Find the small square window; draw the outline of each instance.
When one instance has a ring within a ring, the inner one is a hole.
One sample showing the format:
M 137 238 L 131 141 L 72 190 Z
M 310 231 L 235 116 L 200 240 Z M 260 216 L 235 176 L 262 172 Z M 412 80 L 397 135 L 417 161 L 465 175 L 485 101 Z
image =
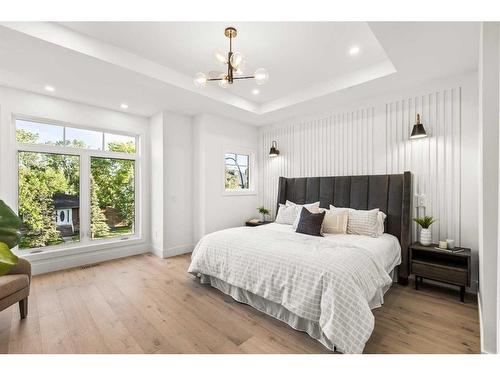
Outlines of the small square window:
M 233 191 L 244 190 L 250 190 L 250 172 L 250 155 L 246 154 L 234 153 L 229 153 L 225 152 L 225 175 L 224 179 L 225 183 L 225 190 Z

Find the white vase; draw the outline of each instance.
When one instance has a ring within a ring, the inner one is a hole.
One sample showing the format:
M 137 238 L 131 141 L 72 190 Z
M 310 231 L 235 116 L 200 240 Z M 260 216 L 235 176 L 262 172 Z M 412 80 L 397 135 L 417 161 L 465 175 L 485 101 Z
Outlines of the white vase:
M 430 228 L 422 228 L 420 232 L 420 241 L 421 245 L 425 246 L 429 246 L 432 242 L 432 234 Z

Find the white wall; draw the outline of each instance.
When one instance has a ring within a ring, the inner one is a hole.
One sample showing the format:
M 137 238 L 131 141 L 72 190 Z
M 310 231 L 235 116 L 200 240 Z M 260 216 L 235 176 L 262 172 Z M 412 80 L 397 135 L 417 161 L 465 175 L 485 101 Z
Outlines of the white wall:
M 479 295 L 481 330 L 481 343 L 482 351 L 490 353 L 498 353 L 500 314 L 498 303 L 499 284 L 498 275 L 500 222 L 499 217 L 499 167 L 499 141 L 500 95 L 499 91 L 500 69 L 500 30 L 499 23 L 493 22 L 482 23 L 481 31 L 479 77 L 480 157 L 480 171 L 479 208 L 480 212 L 479 219 L 480 236 L 479 247 L 480 261 L 479 265 L 480 273 Z
M 151 201 L 155 203 L 151 205 L 151 243 L 153 252 L 159 257 L 163 257 L 164 247 L 164 158 L 164 130 L 163 111 L 149 118 L 150 136 L 150 145 L 151 149 L 150 153 L 151 159 Z
M 454 238 L 458 244 L 471 248 L 473 253 L 473 280 L 478 279 L 478 167 L 479 163 L 478 142 L 478 104 L 477 73 L 473 72 L 462 76 L 449 78 L 419 87 L 415 87 L 374 98 L 370 98 L 354 103 L 348 108 L 341 108 L 306 118 L 297 118 L 260 128 L 260 150 L 263 157 L 261 168 L 262 177 L 261 192 L 261 201 L 275 213 L 276 207 L 278 176 L 292 177 L 400 173 L 409 169 L 413 174 L 414 193 L 425 194 L 425 213 L 436 217 L 439 221 L 433 225 L 433 240 Z M 409 136 L 417 113 L 421 113 L 425 128 L 430 136 L 426 139 L 410 141 Z M 277 140 L 280 156 L 269 160 L 267 156 L 272 140 Z M 414 225 L 413 238 L 417 238 L 417 229 Z M 472 289 L 477 287 L 473 281 Z M 418 214 L 424 214 L 423 208 Z
M 1 172 L 0 197 L 9 205 L 15 209 L 17 208 L 17 192 L 15 191 L 17 171 L 16 163 L 17 157 L 14 147 L 15 143 L 15 128 L 13 122 L 13 115 L 22 115 L 72 124 L 78 126 L 98 128 L 109 130 L 131 132 L 140 136 L 140 153 L 139 157 L 142 186 L 140 198 L 140 211 L 138 215 L 143 229 L 140 240 L 130 242 L 126 245 L 118 243 L 104 248 L 99 245 L 92 245 L 74 252 L 56 252 L 27 255 L 33 266 L 34 273 L 40 273 L 104 260 L 149 251 L 150 236 L 149 227 L 150 210 L 149 195 L 149 147 L 148 122 L 146 118 L 100 108 L 19 90 L 4 87 L 0 87 L 0 168 Z
M 256 209 L 258 205 L 258 190 L 255 194 L 247 195 L 229 196 L 223 194 L 223 178 L 224 174 L 223 155 L 224 149 L 233 147 L 253 150 L 258 156 L 258 127 L 215 116 L 204 114 L 195 117 L 193 123 L 193 155 L 194 213 L 193 217 L 195 242 L 205 234 L 226 228 L 244 225 L 246 219 L 258 216 Z M 258 170 L 253 173 L 258 176 Z M 255 163 L 256 168 L 259 163 Z
M 192 156 L 193 142 L 192 119 L 186 116 L 165 112 L 161 112 L 150 118 L 152 184 L 151 195 L 152 206 L 151 211 L 151 234 L 153 250 L 158 256 L 165 257 L 172 256 L 192 251 L 193 247 L 193 228 L 192 219 L 193 193 Z

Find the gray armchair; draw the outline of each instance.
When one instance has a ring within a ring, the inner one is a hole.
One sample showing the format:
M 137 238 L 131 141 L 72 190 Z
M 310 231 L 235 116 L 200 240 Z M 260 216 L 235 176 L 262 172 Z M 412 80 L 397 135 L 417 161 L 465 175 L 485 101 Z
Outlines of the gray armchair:
M 0 277 L 0 311 L 3 310 L 17 302 L 19 302 L 20 316 L 22 320 L 27 316 L 28 310 L 28 298 L 30 290 L 31 276 L 31 265 L 26 259 L 19 258 L 18 264 L 11 268 L 8 273 Z

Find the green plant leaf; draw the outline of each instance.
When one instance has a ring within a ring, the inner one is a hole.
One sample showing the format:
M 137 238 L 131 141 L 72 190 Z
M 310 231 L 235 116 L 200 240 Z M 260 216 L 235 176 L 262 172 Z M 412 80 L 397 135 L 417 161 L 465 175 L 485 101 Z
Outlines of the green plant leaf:
M 0 241 L 6 244 L 10 249 L 16 246 L 20 238 L 20 234 L 19 230 L 21 223 L 21 221 L 17 215 L 7 206 L 3 200 L 0 200 Z
M 18 257 L 10 251 L 9 247 L 6 243 L 2 242 L 0 242 L 0 276 L 6 273 L 12 266 L 16 265 L 18 261 Z
M 437 221 L 436 219 L 435 219 L 431 216 L 423 216 L 425 217 L 421 217 L 413 218 L 413 220 L 423 228 L 426 229 L 430 227 L 433 223 Z
M 269 214 L 269 210 L 267 209 L 263 206 L 261 207 L 259 207 L 257 208 L 258 212 L 264 215 L 268 215 Z

